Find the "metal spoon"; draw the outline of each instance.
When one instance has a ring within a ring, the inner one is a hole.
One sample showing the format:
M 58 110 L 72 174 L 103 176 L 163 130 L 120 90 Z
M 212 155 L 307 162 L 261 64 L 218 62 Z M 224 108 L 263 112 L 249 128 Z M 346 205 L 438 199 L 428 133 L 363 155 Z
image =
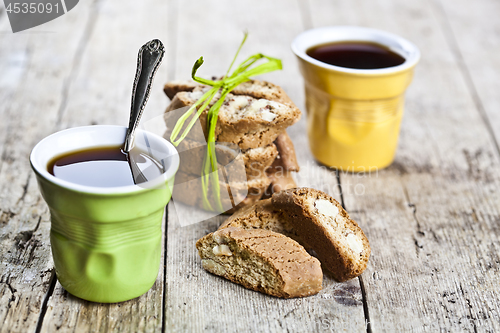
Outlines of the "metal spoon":
M 134 145 L 135 131 L 142 115 L 150 94 L 150 90 L 153 82 L 154 77 L 161 62 L 165 52 L 163 43 L 158 38 L 150 41 L 141 47 L 138 54 L 137 67 L 136 74 L 133 85 L 130 116 L 128 128 L 126 134 L 123 151 L 128 154 L 130 164 L 135 183 L 147 182 L 146 178 L 138 166 L 134 161 L 134 153 L 132 149 Z
M 155 75 L 164 55 L 164 45 L 160 40 L 155 39 L 150 41 L 141 47 L 138 54 L 137 67 L 136 74 L 133 86 L 130 117 L 123 150 L 128 153 L 133 148 L 135 131 L 141 117 L 146 104 L 149 98 L 151 86 Z

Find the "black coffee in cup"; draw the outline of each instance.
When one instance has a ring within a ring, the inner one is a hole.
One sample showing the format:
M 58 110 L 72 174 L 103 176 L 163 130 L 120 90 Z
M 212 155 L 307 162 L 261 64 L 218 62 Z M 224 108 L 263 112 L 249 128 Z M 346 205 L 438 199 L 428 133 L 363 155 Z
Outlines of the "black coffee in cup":
M 397 66 L 402 64 L 406 60 L 402 56 L 386 47 L 377 43 L 370 42 L 350 41 L 345 42 L 338 42 L 313 46 L 306 51 L 307 55 L 315 59 L 328 64 L 341 67 L 357 69 L 377 69 Z
M 123 152 L 121 145 L 114 147 L 101 147 L 73 152 L 57 157 L 50 161 L 47 168 L 49 172 L 56 177 L 73 183 L 87 186 L 100 187 L 112 187 L 133 185 L 136 183 L 129 155 L 134 153 L 134 164 L 142 171 L 146 170 L 150 180 L 160 176 L 163 171 L 161 164 L 150 156 L 134 148 L 129 154 Z

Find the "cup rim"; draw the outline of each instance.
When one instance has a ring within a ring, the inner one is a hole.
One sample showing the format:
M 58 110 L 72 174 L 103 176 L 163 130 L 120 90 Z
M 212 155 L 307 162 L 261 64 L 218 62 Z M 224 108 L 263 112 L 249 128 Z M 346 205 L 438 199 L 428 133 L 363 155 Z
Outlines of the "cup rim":
M 355 26 L 325 26 L 304 31 L 295 37 L 291 44 L 291 48 L 297 57 L 307 62 L 322 68 L 335 71 L 354 74 L 373 75 L 394 74 L 414 67 L 420 59 L 420 51 L 413 43 L 397 35 L 384 31 L 372 28 Z M 314 46 L 337 41 L 362 41 L 379 43 L 387 47 L 405 58 L 405 61 L 401 64 L 396 66 L 376 69 L 357 69 L 337 66 L 328 64 L 315 59 L 305 53 L 308 49 Z
M 136 134 L 136 138 L 139 134 L 146 133 L 148 140 L 152 139 L 166 146 L 172 158 L 169 165 L 161 175 L 151 180 L 140 185 L 133 185 L 110 187 L 101 187 L 89 186 L 73 183 L 56 177 L 49 173 L 46 165 L 41 165 L 36 157 L 43 145 L 55 138 L 77 132 L 93 131 L 98 128 L 108 132 L 119 129 L 123 130 L 124 138 L 127 127 L 115 125 L 94 125 L 90 126 L 85 126 L 75 127 L 59 131 L 46 137 L 36 144 L 32 150 L 30 156 L 30 163 L 34 171 L 40 176 L 51 183 L 70 190 L 90 194 L 129 194 L 146 190 L 164 185 L 166 181 L 174 176 L 179 167 L 180 160 L 179 155 L 176 149 L 172 144 L 162 137 L 148 131 L 137 129 Z M 87 148 L 105 146 L 110 146 L 105 144 L 98 145 L 89 145 Z M 49 160 L 59 155 L 64 153 L 55 153 Z M 84 147 L 75 147 L 74 151 L 86 148 Z M 67 149 L 68 153 L 73 149 Z

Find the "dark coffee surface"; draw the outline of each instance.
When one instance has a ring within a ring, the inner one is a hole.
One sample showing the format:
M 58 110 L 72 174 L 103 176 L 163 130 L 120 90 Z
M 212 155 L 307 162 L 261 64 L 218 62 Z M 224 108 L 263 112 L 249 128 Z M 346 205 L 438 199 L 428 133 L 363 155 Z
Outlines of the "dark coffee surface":
M 306 53 L 313 58 L 325 63 L 341 67 L 357 69 L 377 69 L 397 66 L 404 63 L 405 59 L 398 54 L 379 44 L 366 42 L 340 42 L 338 43 L 322 44 L 308 49 Z
M 112 187 L 133 185 L 135 184 L 128 154 L 123 152 L 120 147 L 102 147 L 74 152 L 57 157 L 48 164 L 48 172 L 58 178 L 77 184 L 95 187 Z M 148 174 L 148 180 L 162 173 L 162 169 L 159 163 L 150 156 L 140 151 L 133 151 L 134 161 L 140 170 Z

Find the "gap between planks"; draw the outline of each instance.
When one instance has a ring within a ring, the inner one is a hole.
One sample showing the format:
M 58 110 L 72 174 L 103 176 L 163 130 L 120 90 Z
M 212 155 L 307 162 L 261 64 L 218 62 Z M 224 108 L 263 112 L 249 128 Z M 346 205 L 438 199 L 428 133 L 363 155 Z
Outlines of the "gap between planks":
M 457 63 L 463 77 L 476 109 L 490 136 L 496 149 L 497 154 L 500 156 L 500 146 L 495 136 L 494 130 L 487 113 L 471 75 L 470 71 L 460 50 L 457 39 L 451 25 L 443 5 L 440 0 L 429 0 L 433 3 L 434 12 L 440 17 L 439 21 L 443 32 L 446 38 L 445 39 Z
M 169 222 L 168 213 L 168 204 L 165 208 L 164 219 L 165 220 L 163 234 L 164 240 L 163 249 L 164 253 L 163 262 L 164 267 L 163 268 L 163 292 L 162 296 L 161 323 L 161 332 L 164 333 L 166 332 L 166 320 L 165 311 L 167 295 L 167 287 L 166 289 L 167 281 L 167 252 L 168 246 L 167 248 L 168 237 L 167 239 L 168 231 L 168 220 Z
M 360 286 L 361 290 L 363 310 L 365 321 L 365 325 L 367 333 L 372 333 L 370 318 L 369 313 L 369 309 L 367 301 L 367 294 L 363 279 L 362 274 L 356 279 L 358 279 Z M 347 211 L 344 201 L 341 179 L 339 169 L 335 170 L 338 188 L 339 188 L 340 198 L 342 207 Z
M 167 77 L 165 83 L 173 79 L 175 75 L 177 47 L 178 17 L 178 0 L 167 0 L 167 3 L 170 10 L 167 14 L 168 22 L 168 30 L 170 31 L 168 41 L 168 46 L 171 51 L 169 60 L 167 63 Z M 169 223 L 168 204 L 165 208 L 165 227 L 163 236 L 164 238 L 164 255 L 163 262 L 164 268 L 163 284 L 162 307 L 161 314 L 162 318 L 161 323 L 161 332 L 166 333 L 167 327 L 166 317 L 167 285 L 167 267 L 168 245 L 168 229 Z
M 71 84 L 71 79 L 81 63 L 81 59 L 89 40 L 96 22 L 97 21 L 98 11 L 96 7 L 101 0 L 94 0 L 91 6 L 91 11 L 85 26 L 85 31 L 82 36 L 77 47 L 69 75 L 65 80 L 65 84 L 63 85 L 62 98 L 59 110 L 58 109 L 57 120 L 55 126 L 56 131 L 60 127 L 62 116 L 66 107 L 70 84 Z M 48 302 L 54 291 L 57 280 L 55 270 L 53 267 L 51 274 L 48 290 L 43 300 L 36 326 L 35 333 L 41 332 L 45 315 L 47 311 Z
M 310 9 L 311 4 L 310 4 L 309 0 L 298 0 L 299 7 L 301 10 L 301 16 L 304 30 L 312 29 L 313 28 L 311 8 Z M 363 310 L 365 322 L 365 325 L 367 333 L 372 333 L 371 325 L 370 320 L 366 289 L 361 274 L 358 278 L 361 290 Z M 340 174 L 339 170 L 335 170 L 336 178 L 340 196 L 341 204 L 344 209 L 347 209 L 344 203 L 344 199 Z
M 313 28 L 311 8 L 310 9 L 311 4 L 310 4 L 309 0 L 297 0 L 299 5 L 302 22 L 304 30 L 312 29 Z M 370 321 L 369 310 L 367 302 L 366 289 L 361 275 L 358 279 L 360 285 L 362 298 L 363 312 L 364 313 L 365 325 L 367 333 L 372 333 L 371 325 Z M 346 209 L 344 202 L 341 179 L 339 171 L 335 169 L 336 178 L 340 196 L 341 204 L 344 209 Z
M 94 0 L 91 5 L 91 8 L 88 20 L 86 23 L 84 32 L 78 44 L 71 67 L 68 77 L 65 78 L 63 86 L 61 103 L 57 115 L 56 122 L 55 126 L 56 130 L 60 130 L 61 125 L 63 116 L 67 106 L 68 97 L 73 78 L 76 72 L 80 66 L 82 57 L 89 42 L 89 40 L 94 30 L 98 15 L 98 9 L 97 7 L 102 0 Z
M 57 280 L 55 269 L 53 268 L 51 273 L 51 277 L 49 283 L 49 287 L 47 292 L 43 300 L 38 320 L 36 326 L 35 333 L 40 333 L 43 325 L 43 321 L 47 310 L 48 302 L 54 291 Z

